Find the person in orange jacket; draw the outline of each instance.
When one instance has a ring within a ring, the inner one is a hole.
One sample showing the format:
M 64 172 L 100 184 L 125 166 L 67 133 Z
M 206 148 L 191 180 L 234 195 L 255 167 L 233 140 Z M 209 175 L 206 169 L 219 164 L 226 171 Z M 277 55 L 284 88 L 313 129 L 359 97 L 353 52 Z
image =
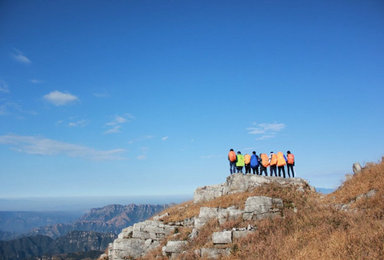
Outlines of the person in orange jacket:
M 248 153 L 244 155 L 245 170 L 245 174 L 251 173 L 250 160 L 251 162 L 251 157 Z
M 287 151 L 287 173 L 289 178 L 290 176 L 290 169 L 292 172 L 292 178 L 296 177 L 295 176 L 293 167 L 295 164 L 295 158 L 293 154 L 289 151 Z
M 265 174 L 265 176 L 268 176 L 267 172 L 267 168 L 269 165 L 269 159 L 267 154 L 263 153 L 261 153 L 260 156 L 261 163 L 260 164 L 260 175 L 262 176 L 263 171 Z
M 277 158 L 276 154 L 275 154 L 272 152 L 270 152 L 269 160 L 270 162 L 270 174 L 271 178 L 273 175 L 273 172 L 276 177 L 277 177 Z
M 283 173 L 283 177 L 286 178 L 285 171 L 286 160 L 285 156 L 282 152 L 278 152 L 277 154 L 277 158 L 278 174 L 280 178 L 281 176 L 281 170 Z
M 236 164 L 237 158 L 236 154 L 233 149 L 230 149 L 229 153 L 228 154 L 228 159 L 230 166 L 230 174 L 236 173 Z

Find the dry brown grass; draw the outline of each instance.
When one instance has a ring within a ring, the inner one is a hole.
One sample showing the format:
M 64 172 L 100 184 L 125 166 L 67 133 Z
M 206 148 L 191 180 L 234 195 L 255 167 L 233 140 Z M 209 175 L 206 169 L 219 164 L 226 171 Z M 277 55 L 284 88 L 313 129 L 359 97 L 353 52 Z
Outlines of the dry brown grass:
M 260 195 L 280 198 L 284 200 L 283 218 L 279 217 L 260 221 L 243 222 L 241 219 L 228 222 L 220 226 L 217 221 L 211 221 L 201 230 L 198 237 L 192 241 L 180 259 L 199 259 L 194 253 L 195 248 L 212 247 L 211 237 L 213 232 L 234 227 L 244 227 L 248 224 L 257 226 L 257 230 L 252 234 L 227 246 L 232 249 L 232 255 L 228 259 L 345 259 L 384 259 L 384 158 L 382 162 L 364 169 L 361 173 L 354 175 L 352 179 L 344 183 L 337 191 L 322 198 L 319 194 L 308 191 L 301 193 L 291 187 L 283 188 L 275 184 L 265 185 L 251 192 L 241 193 L 224 196 L 208 202 L 196 204 L 190 201 L 166 210 L 170 215 L 163 220 L 168 221 L 178 221 L 198 215 L 200 207 L 220 207 L 225 208 L 233 205 L 242 208 L 246 199 L 250 196 Z M 336 209 L 335 204 L 346 203 L 353 201 L 361 194 L 366 193 L 374 188 L 377 192 L 373 197 L 361 199 L 352 204 L 351 210 L 343 211 Z M 152 258 L 145 259 L 155 259 L 156 254 L 152 254 Z M 293 208 L 297 208 L 297 213 L 294 213 Z M 184 239 L 188 234 L 184 234 Z

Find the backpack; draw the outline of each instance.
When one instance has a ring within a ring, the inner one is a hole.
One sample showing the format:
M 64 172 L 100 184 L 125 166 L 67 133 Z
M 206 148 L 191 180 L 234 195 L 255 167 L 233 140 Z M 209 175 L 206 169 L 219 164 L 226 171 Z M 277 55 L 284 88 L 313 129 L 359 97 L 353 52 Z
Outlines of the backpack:
M 268 156 L 264 153 L 260 155 L 261 159 L 261 163 L 264 167 L 268 167 L 269 165 L 269 160 Z
M 228 155 L 228 157 L 231 162 L 235 162 L 237 158 L 236 155 L 236 153 L 234 151 L 230 151 Z
M 250 164 L 251 156 L 249 154 L 245 154 L 244 156 L 244 160 L 245 164 Z
M 250 162 L 251 168 L 255 168 L 259 166 L 258 156 L 254 154 L 251 156 L 251 160 Z

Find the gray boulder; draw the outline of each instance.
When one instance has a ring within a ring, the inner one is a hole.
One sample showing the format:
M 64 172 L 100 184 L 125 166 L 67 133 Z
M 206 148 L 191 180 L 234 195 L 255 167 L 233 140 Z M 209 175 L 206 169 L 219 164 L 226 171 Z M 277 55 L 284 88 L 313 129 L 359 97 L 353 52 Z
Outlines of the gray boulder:
M 359 173 L 362 169 L 361 165 L 359 164 L 361 163 L 356 162 L 353 164 L 353 168 L 352 166 L 354 174 Z
M 244 220 L 260 219 L 269 217 L 273 217 L 280 214 L 281 210 L 283 207 L 283 203 L 282 199 L 278 198 L 273 198 L 262 196 L 253 196 L 255 197 L 250 197 L 246 200 L 244 212 L 243 217 Z
M 166 225 L 159 221 L 148 220 L 146 221 L 137 223 L 130 227 L 126 228 L 120 233 L 118 237 L 110 246 L 108 250 L 109 260 L 121 260 L 129 258 L 138 258 L 142 256 L 151 250 L 159 246 L 161 240 L 167 236 L 175 231 L 175 226 Z
M 219 259 L 223 257 L 224 256 L 229 256 L 231 253 L 229 248 L 224 249 L 218 248 L 202 248 L 201 251 L 201 257 L 208 259 Z
M 187 241 L 168 241 L 166 245 L 162 248 L 162 252 L 164 256 L 167 256 L 173 258 L 178 257 L 176 256 L 183 252 L 183 250 L 188 243 Z
M 213 244 L 227 244 L 232 243 L 232 231 L 224 231 L 220 232 L 214 232 L 212 235 L 212 240 Z

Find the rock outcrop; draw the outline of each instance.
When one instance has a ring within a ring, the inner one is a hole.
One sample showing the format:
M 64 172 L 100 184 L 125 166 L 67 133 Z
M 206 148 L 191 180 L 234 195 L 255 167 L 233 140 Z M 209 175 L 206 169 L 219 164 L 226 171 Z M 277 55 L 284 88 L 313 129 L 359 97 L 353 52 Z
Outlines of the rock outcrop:
M 234 174 L 229 176 L 228 176 L 225 183 L 210 186 L 206 186 L 197 188 L 194 194 L 194 202 L 197 203 L 211 200 L 221 196 L 240 192 L 244 192 L 249 191 L 258 187 L 264 184 L 271 183 L 273 182 L 283 186 L 294 185 L 296 186 L 298 191 L 303 191 L 307 188 L 315 189 L 310 187 L 306 181 L 300 178 L 292 178 L 272 177 L 262 176 L 250 174 L 245 175 L 241 174 Z
M 109 245 L 109 260 L 116 260 L 133 258 L 137 258 L 144 255 L 144 254 L 160 245 L 160 241 L 170 234 L 174 233 L 176 227 L 164 224 L 160 221 L 156 220 L 148 220 L 146 221 L 137 223 L 130 227 L 126 228 L 120 233 L 118 237 L 113 243 Z
M 181 221 L 171 222 L 166 222 L 162 221 L 169 216 L 168 212 L 155 216 L 150 220 L 138 223 L 123 230 L 115 241 L 109 245 L 108 256 L 104 256 L 104 259 L 112 260 L 135 259 L 141 257 L 162 244 L 162 255 L 170 259 L 174 259 L 184 252 L 184 248 L 197 237 L 207 223 L 214 220 L 220 224 L 224 224 L 228 221 L 256 221 L 261 219 L 282 216 L 284 204 L 282 198 L 274 198 L 263 196 L 252 196 L 247 198 L 243 207 L 239 208 L 235 206 L 231 206 L 226 208 L 212 207 L 201 207 L 198 215 Z M 194 196 L 194 204 L 210 200 L 224 195 L 233 193 L 249 191 L 263 184 L 274 182 L 282 186 L 286 186 L 293 185 L 297 191 L 302 192 L 306 190 L 313 189 L 303 179 L 285 179 L 277 177 L 265 177 L 254 175 L 235 174 L 228 177 L 224 184 L 203 187 L 196 190 Z M 211 259 L 216 259 L 224 256 L 228 256 L 231 252 L 227 245 L 234 241 L 250 234 L 255 231 L 256 227 L 248 225 L 247 227 L 234 228 L 230 230 L 225 230 L 213 233 L 211 239 L 214 247 L 210 248 L 201 248 L 194 251 L 195 256 Z M 183 240 L 175 237 L 179 227 L 188 227 L 191 231 L 187 238 Z

